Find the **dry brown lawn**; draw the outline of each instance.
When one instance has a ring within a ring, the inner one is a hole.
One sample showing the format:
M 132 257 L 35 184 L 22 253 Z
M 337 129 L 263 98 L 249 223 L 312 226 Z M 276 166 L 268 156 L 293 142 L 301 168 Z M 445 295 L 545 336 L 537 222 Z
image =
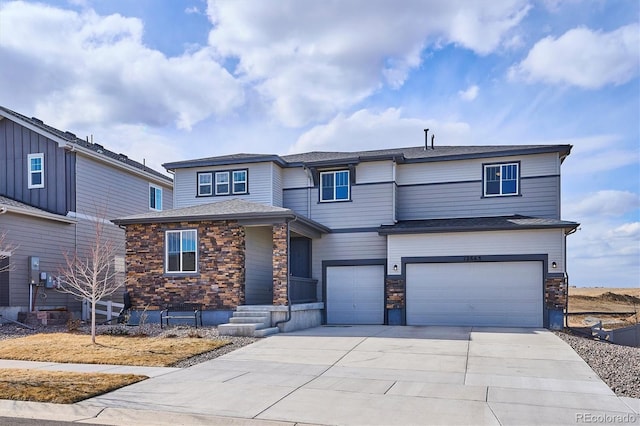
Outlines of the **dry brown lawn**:
M 140 366 L 169 366 L 178 361 L 219 348 L 230 342 L 196 338 L 132 337 L 102 335 L 98 336 L 96 345 L 92 344 L 90 336 L 83 334 L 57 333 L 43 333 L 19 338 L 3 340 L 0 346 L 0 358 L 6 359 L 69 363 L 110 364 Z M 61 403 L 72 403 L 105 393 L 146 379 L 146 376 L 127 374 L 84 373 L 19 369 L 0 369 L 0 399 Z
M 106 335 L 98 336 L 96 345 L 92 344 L 89 336 L 80 334 L 60 333 L 44 333 L 20 338 L 4 340 L 0 346 L 0 359 L 8 359 L 68 363 L 111 364 L 141 366 L 169 366 L 178 361 L 206 352 L 216 349 L 229 343 L 228 342 L 207 339 L 193 338 L 139 337 L 112 336 Z
M 115 374 L 81 373 L 19 369 L 0 369 L 0 399 L 57 403 L 69 404 L 77 402 L 95 396 L 138 382 L 148 377 L 129 374 Z
M 586 325 L 585 320 L 589 317 L 596 317 L 604 322 L 608 324 L 609 328 L 613 328 L 622 327 L 640 322 L 640 288 L 575 288 L 569 287 L 569 304 L 568 308 L 570 313 L 582 312 L 612 312 L 612 314 L 586 315 L 569 315 L 569 326 L 581 327 Z M 623 315 L 613 314 L 613 312 L 635 312 L 635 314 L 625 314 Z

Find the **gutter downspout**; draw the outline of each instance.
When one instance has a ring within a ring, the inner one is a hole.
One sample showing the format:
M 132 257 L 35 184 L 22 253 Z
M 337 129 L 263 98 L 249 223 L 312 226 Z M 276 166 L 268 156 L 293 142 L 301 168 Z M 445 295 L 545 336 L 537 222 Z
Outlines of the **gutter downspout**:
M 288 307 L 287 312 L 287 317 L 283 320 L 277 321 L 274 325 L 274 327 L 278 327 L 281 324 L 288 323 L 291 319 L 291 309 L 292 302 L 291 304 L 290 287 L 290 255 L 290 222 L 298 220 L 296 215 L 293 220 L 286 220 L 287 230 L 287 303 Z
M 564 316 L 565 322 L 565 327 L 569 329 L 568 316 L 568 311 L 569 289 L 569 276 L 567 270 L 567 244 L 566 237 L 576 232 L 577 228 L 565 233 L 564 250 L 564 272 L 565 286 L 566 294 L 564 310 L 565 314 Z

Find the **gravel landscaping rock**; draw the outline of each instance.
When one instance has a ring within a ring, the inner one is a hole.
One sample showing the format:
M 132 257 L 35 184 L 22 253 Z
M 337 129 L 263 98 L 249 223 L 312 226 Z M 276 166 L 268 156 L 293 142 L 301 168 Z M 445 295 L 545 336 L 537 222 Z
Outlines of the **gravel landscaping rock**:
M 559 337 L 571 346 L 613 391 L 616 395 L 635 398 L 640 398 L 640 348 L 618 345 L 567 332 L 555 332 Z

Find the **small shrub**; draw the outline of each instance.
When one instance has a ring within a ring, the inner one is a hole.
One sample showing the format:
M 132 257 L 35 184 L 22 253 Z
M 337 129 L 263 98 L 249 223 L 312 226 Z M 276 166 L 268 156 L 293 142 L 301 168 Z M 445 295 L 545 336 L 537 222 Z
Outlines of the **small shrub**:
M 124 336 L 129 335 L 129 330 L 123 327 L 111 327 L 104 329 L 101 334 L 115 336 Z
M 202 335 L 196 330 L 189 330 L 187 334 L 188 334 L 188 337 L 193 338 L 202 338 Z
M 81 320 L 72 318 L 67 321 L 67 328 L 68 332 L 73 333 L 78 331 L 81 325 Z

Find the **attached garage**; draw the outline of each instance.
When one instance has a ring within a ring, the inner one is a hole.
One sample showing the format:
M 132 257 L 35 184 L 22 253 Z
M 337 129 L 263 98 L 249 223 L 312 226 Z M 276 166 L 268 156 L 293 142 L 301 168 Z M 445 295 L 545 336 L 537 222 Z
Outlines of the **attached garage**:
M 384 324 L 384 265 L 359 265 L 357 266 L 327 266 L 326 271 L 326 296 L 327 324 Z
M 487 326 L 543 327 L 543 263 L 539 261 L 514 261 L 508 262 L 423 263 L 410 263 L 406 265 L 406 325 L 440 325 Z

